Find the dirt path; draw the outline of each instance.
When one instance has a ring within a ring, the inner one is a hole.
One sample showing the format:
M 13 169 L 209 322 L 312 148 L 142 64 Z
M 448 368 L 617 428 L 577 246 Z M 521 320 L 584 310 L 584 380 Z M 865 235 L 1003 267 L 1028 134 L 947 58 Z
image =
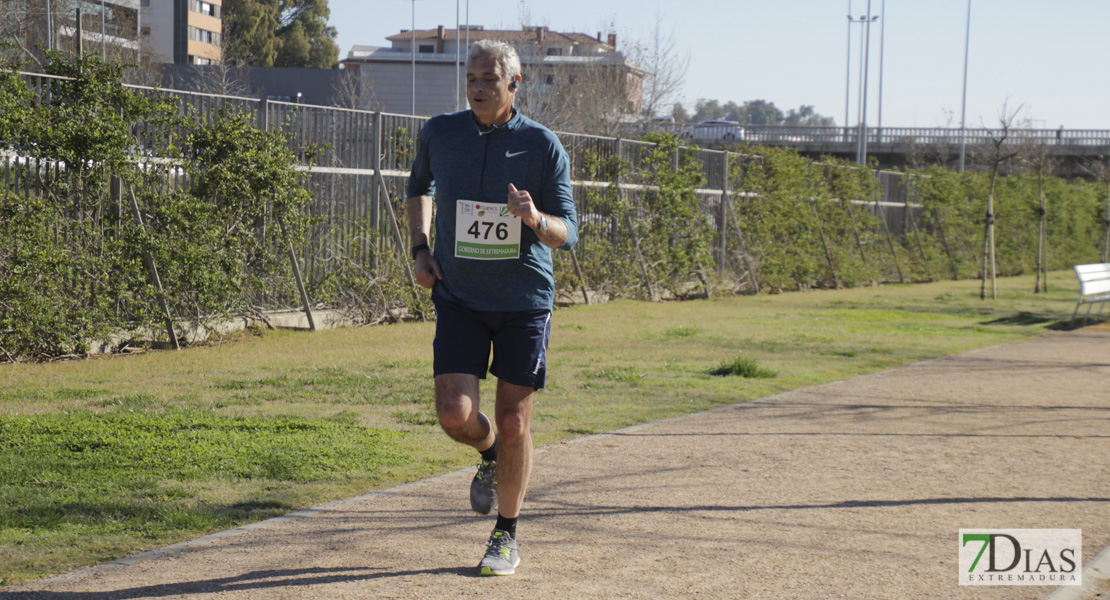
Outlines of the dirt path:
M 519 530 L 523 561 L 514 577 L 491 579 L 473 576 L 493 520 L 468 513 L 468 473 L 458 473 L 339 503 L 297 518 L 276 520 L 119 565 L 108 565 L 1 594 L 9 599 L 178 598 L 200 599 L 481 598 L 1046 598 L 1052 587 L 961 587 L 956 584 L 959 528 L 1082 528 L 1084 563 L 1110 543 L 1110 329 L 1088 328 L 995 347 L 776 396 L 764 400 L 545 448 L 537 453 L 531 493 Z M 1107 597 L 1110 581 L 1087 577 L 1095 589 L 1082 597 Z

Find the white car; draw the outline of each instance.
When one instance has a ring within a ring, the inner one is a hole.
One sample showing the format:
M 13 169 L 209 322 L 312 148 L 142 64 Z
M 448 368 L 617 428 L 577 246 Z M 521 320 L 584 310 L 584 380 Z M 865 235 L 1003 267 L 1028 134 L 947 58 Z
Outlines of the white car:
M 744 130 L 737 121 L 721 120 L 706 120 L 687 126 L 683 134 L 684 137 L 700 140 L 740 140 L 744 139 Z

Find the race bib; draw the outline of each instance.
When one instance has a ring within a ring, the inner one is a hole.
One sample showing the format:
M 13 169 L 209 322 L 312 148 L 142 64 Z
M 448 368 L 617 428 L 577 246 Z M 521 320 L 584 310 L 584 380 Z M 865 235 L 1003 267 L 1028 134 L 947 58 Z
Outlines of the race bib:
M 455 257 L 460 258 L 482 260 L 498 260 L 518 258 L 520 252 L 521 220 L 509 211 L 507 204 L 495 204 L 458 199 L 456 208 Z

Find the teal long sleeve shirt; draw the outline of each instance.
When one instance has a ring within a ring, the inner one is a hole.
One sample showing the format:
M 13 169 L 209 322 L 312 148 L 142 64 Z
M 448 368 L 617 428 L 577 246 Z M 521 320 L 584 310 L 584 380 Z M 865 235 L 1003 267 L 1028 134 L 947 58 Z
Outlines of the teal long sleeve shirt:
M 435 248 L 433 254 L 444 276 L 433 288 L 433 296 L 474 310 L 509 311 L 553 309 L 555 291 L 552 252 L 529 227 L 521 226 L 519 255 L 501 260 L 477 260 L 455 256 L 457 201 L 462 200 L 478 203 L 506 204 L 510 182 L 519 190 L 528 190 L 539 212 L 560 218 L 567 227 L 568 236 L 561 248 L 567 250 L 573 247 L 578 237 L 577 217 L 570 180 L 569 157 L 559 140 L 549 129 L 515 112 L 510 121 L 502 126 L 486 127 L 478 123 L 471 110 L 435 116 L 422 129 L 407 188 L 408 197 L 431 195 L 435 200 Z

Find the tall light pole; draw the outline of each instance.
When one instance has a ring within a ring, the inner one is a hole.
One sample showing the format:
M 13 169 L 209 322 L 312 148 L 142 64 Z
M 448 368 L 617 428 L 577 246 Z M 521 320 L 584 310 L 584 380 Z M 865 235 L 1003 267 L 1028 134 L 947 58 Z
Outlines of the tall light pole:
M 869 51 L 870 27 L 871 23 L 880 17 L 871 15 L 871 0 L 868 0 L 868 7 L 866 19 L 864 23 L 866 29 L 864 35 L 865 39 L 864 62 L 862 77 L 861 107 L 861 117 L 859 127 L 859 134 L 857 160 L 858 164 L 865 164 L 866 160 L 867 144 L 867 130 L 866 126 L 867 104 L 868 73 L 869 69 Z
M 882 99 L 885 44 L 885 15 L 885 0 L 882 0 L 881 8 L 880 37 L 880 56 L 879 75 L 878 98 L 878 105 L 877 124 L 879 139 L 881 142 L 882 130 Z
M 460 66 L 459 67 L 460 46 L 459 42 L 460 38 L 460 0 L 456 0 L 456 34 L 455 43 L 456 49 L 455 56 L 456 78 L 455 111 L 459 111 L 459 103 L 461 79 Z
M 845 102 L 845 115 L 843 124 L 845 135 L 845 143 L 848 139 L 849 121 L 850 93 L 850 78 L 851 56 L 851 29 L 853 24 L 858 21 L 851 16 L 851 0 L 848 0 L 847 32 L 846 69 Z
M 101 0 L 101 11 L 100 16 L 101 32 L 101 59 L 107 61 L 106 54 L 106 17 L 105 12 L 106 12 L 104 0 Z
M 857 21 L 861 26 L 860 48 L 858 53 L 859 61 L 858 71 L 857 110 L 857 137 L 859 124 L 862 120 L 863 116 L 863 105 L 862 103 L 864 91 L 864 77 L 863 79 L 864 64 L 865 38 L 863 28 L 867 16 L 861 15 Z M 858 155 L 858 136 L 856 143 L 857 147 L 857 157 Z
M 845 101 L 845 115 L 843 124 L 846 133 L 848 125 L 848 121 L 850 88 L 850 65 L 851 43 L 851 27 L 852 23 L 851 8 L 851 0 L 848 0 L 847 31 L 846 70 Z
M 460 89 L 462 77 L 460 72 L 462 61 L 460 60 L 461 40 L 459 33 L 459 0 L 456 0 L 457 4 L 457 17 L 456 38 L 455 42 L 456 48 L 456 93 L 455 108 L 457 112 L 460 108 L 461 98 L 461 93 Z M 467 0 L 465 17 L 466 37 L 465 47 L 467 48 L 467 55 L 469 52 L 469 32 L 470 28 L 469 21 L 469 0 Z
M 46 50 L 53 50 L 53 28 L 51 8 L 51 0 L 46 0 L 46 19 L 47 29 Z
M 415 0 L 411 0 L 412 8 L 411 45 L 412 70 L 411 83 L 411 115 L 415 116 L 416 84 L 416 76 L 415 72 L 416 58 L 415 14 Z
M 971 0 L 967 0 L 967 12 L 965 38 L 965 54 L 963 79 L 962 103 L 960 129 L 960 148 L 958 168 L 958 172 L 964 172 L 965 166 L 965 142 L 966 135 L 965 126 L 966 110 L 968 62 L 970 29 Z

